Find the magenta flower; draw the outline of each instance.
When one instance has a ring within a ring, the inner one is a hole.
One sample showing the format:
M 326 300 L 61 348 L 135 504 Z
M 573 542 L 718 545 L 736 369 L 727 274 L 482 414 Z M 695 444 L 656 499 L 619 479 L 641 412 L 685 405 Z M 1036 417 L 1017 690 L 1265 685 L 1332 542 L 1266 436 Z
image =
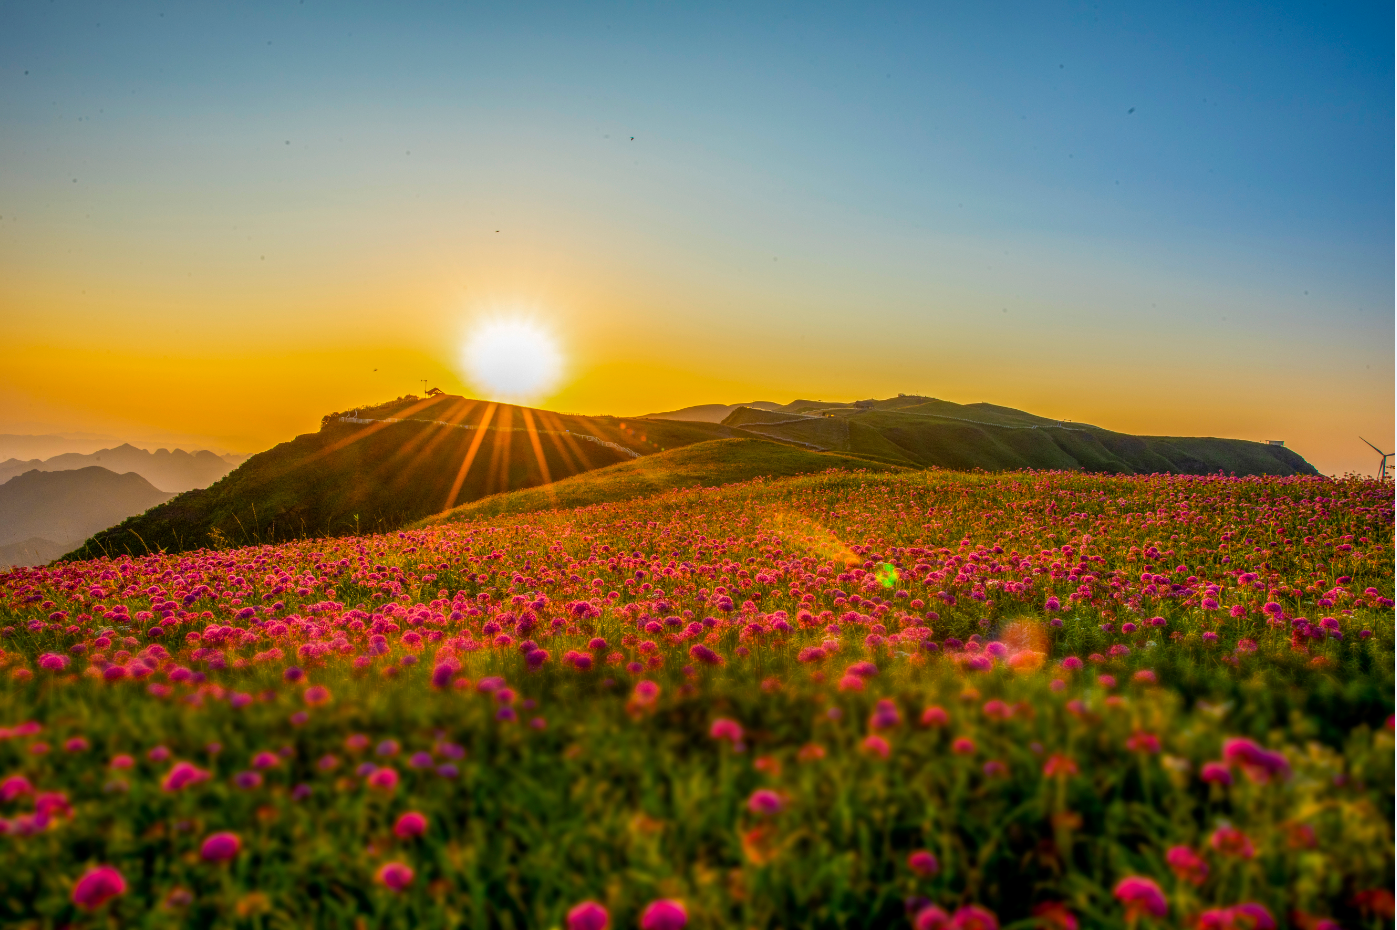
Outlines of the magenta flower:
M 1200 777 L 1203 782 L 1225 785 L 1231 785 L 1233 780 L 1231 772 L 1224 763 L 1213 761 L 1204 764 L 1200 770 Z
M 367 784 L 371 789 L 378 790 L 389 794 L 395 790 L 399 780 L 399 776 L 395 769 L 389 767 L 377 768 L 367 776 Z
M 876 735 L 870 735 L 865 738 L 862 743 L 862 747 L 864 751 L 881 759 L 885 760 L 890 757 L 891 747 L 887 740 L 880 736 Z
M 1195 885 L 1202 885 L 1206 879 L 1209 872 L 1209 866 L 1200 856 L 1187 846 L 1178 845 L 1169 849 L 1166 854 L 1166 862 L 1179 879 Z
M 1081 659 L 1075 656 L 1068 656 L 1061 661 L 1061 667 L 1066 670 L 1071 671 L 1079 670 L 1083 667 L 1083 663 Z
M 568 910 L 566 917 L 567 930 L 608 930 L 610 925 L 608 912 L 602 905 L 594 901 L 588 900 L 580 903 Z
M 392 891 L 400 893 L 408 888 L 413 882 L 415 874 L 412 868 L 400 862 L 390 862 L 383 865 L 377 873 L 377 880 Z
M 262 751 L 255 754 L 251 763 L 253 768 L 261 770 L 268 769 L 274 767 L 279 763 L 279 759 L 274 753 L 266 751 Z
M 1274 918 L 1264 905 L 1254 902 L 1247 902 L 1235 906 L 1230 909 L 1234 924 L 1241 930 L 1276 930 L 1277 924 Z
M 933 705 L 926 708 L 923 712 L 920 719 L 922 727 L 930 727 L 934 726 L 938 727 L 947 725 L 949 721 L 949 717 L 946 711 L 941 707 L 937 705 Z
M 979 905 L 970 904 L 959 908 L 952 916 L 950 926 L 953 930 L 999 930 L 999 924 L 996 915 Z
M 913 924 L 915 930 L 950 930 L 952 917 L 939 907 L 934 905 L 928 905 L 917 911 Z
M 1114 895 L 1122 904 L 1125 909 L 1128 920 L 1135 920 L 1142 916 L 1161 918 L 1167 914 L 1168 906 L 1167 901 L 1162 891 L 1154 881 L 1140 876 L 1131 876 L 1122 879 L 1114 888 Z
M 400 839 L 412 839 L 423 835 L 427 828 L 427 819 L 423 814 L 413 811 L 405 813 L 399 817 L 394 826 L 393 831 Z
M 1223 747 L 1223 759 L 1230 765 L 1239 766 L 1248 778 L 1255 783 L 1262 784 L 1274 777 L 1284 778 L 1289 776 L 1290 768 L 1287 760 L 1283 754 L 1266 750 L 1249 739 L 1233 738 L 1225 741 Z
M 17 797 L 33 792 L 33 787 L 30 781 L 22 775 L 11 775 L 0 782 L 0 802 L 8 803 Z
M 1214 831 L 1209 841 L 1210 846 L 1215 850 L 1225 855 L 1230 855 L 1245 859 L 1254 858 L 1255 850 L 1251 840 L 1244 832 L 1228 824 L 1224 824 Z
M 939 861 L 934 854 L 926 850 L 917 850 L 910 854 L 907 861 L 908 867 L 917 875 L 921 877 L 928 877 L 935 874 L 939 871 Z
M 710 728 L 710 738 L 721 739 L 736 743 L 741 742 L 744 735 L 743 727 L 736 721 L 726 718 L 719 718 L 714 720 Z
M 750 812 L 764 816 L 773 816 L 779 813 L 784 807 L 784 802 L 780 795 L 770 789 L 759 789 L 750 796 L 747 805 Z
M 87 910 L 94 910 L 112 898 L 124 894 L 128 887 L 120 872 L 113 867 L 104 865 L 93 869 L 84 874 L 74 886 L 71 899 L 78 907 Z
M 190 785 L 207 780 L 210 776 L 210 772 L 200 769 L 189 762 L 179 762 L 174 765 L 163 781 L 161 786 L 163 791 L 170 792 L 178 791 Z
M 687 911 L 680 902 L 668 899 L 660 899 L 649 904 L 643 912 L 640 921 L 642 930 L 683 930 L 687 923 Z
M 240 837 L 231 832 L 221 832 L 210 835 L 201 846 L 200 855 L 203 860 L 212 862 L 227 861 L 236 857 L 241 847 Z
M 254 789 L 261 786 L 263 782 L 263 777 L 260 773 L 252 771 L 244 771 L 234 776 L 233 781 L 236 787 L 246 790 Z

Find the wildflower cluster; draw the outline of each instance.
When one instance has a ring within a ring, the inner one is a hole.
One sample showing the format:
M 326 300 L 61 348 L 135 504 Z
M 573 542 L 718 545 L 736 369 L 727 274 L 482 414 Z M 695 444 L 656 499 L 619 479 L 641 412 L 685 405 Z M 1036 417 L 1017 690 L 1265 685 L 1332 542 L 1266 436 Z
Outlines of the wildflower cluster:
M 643 501 L 390 534 L 64 564 L 0 574 L 0 843 L 13 867 L 0 873 L 0 921 L 72 921 L 77 911 L 167 915 L 172 924 L 342 926 L 365 914 L 385 925 L 635 927 L 903 925 L 983 930 L 1022 919 L 1044 926 L 1320 927 L 1391 917 L 1393 795 L 1393 485 L 1317 478 L 1109 477 L 1065 474 L 836 474 L 658 495 Z

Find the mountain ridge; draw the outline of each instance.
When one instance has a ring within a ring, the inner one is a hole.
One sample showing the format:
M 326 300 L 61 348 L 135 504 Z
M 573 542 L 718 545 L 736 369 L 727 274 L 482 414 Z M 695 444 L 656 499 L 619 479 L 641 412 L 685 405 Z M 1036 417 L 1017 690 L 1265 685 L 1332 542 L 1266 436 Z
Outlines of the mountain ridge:
M 247 456 L 220 455 L 207 450 L 159 449 L 154 452 L 124 443 L 90 453 L 65 452 L 43 459 L 27 459 L 10 458 L 0 462 L 0 484 L 28 471 L 35 470 L 49 472 L 74 470 L 90 466 L 99 466 L 119 474 L 133 472 L 140 475 L 161 491 L 177 493 L 212 484 L 246 460 Z
M 96 534 L 64 558 L 85 558 L 107 553 L 266 543 L 283 539 L 391 530 L 496 494 L 521 491 L 670 450 L 718 440 L 759 440 L 768 445 L 745 447 L 756 452 L 786 447 L 909 468 L 938 467 L 959 470 L 1061 469 L 1124 474 L 1151 473 L 1318 474 L 1291 450 L 1240 440 L 1188 437 L 1138 437 L 989 404 L 961 405 L 917 395 L 834 403 L 801 399 L 785 405 L 736 406 L 720 421 L 655 417 L 582 416 L 441 394 L 424 398 L 408 395 L 388 402 L 324 415 L 319 432 L 303 434 L 254 456 L 208 488 L 189 491 Z M 761 462 L 724 463 L 715 459 L 713 467 L 761 474 Z

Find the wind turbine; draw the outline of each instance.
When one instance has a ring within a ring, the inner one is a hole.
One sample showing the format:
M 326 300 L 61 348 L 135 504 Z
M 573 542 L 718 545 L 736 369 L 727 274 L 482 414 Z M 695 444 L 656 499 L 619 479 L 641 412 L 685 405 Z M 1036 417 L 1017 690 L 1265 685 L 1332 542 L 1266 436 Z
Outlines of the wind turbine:
M 1392 457 L 1395 453 L 1386 453 L 1379 449 L 1371 443 L 1364 439 L 1360 436 L 1359 438 L 1382 456 L 1379 478 L 1385 478 L 1387 474 L 1387 460 Z

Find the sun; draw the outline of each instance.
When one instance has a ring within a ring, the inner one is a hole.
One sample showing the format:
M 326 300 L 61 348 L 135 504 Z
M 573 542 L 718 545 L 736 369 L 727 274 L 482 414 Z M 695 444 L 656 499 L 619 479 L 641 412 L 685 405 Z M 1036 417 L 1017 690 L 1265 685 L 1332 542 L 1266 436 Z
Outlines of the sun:
M 483 320 L 469 333 L 462 348 L 461 361 L 467 379 L 487 400 L 525 402 L 547 395 L 561 378 L 563 365 L 562 354 L 555 338 L 544 326 L 525 318 L 510 317 Z

